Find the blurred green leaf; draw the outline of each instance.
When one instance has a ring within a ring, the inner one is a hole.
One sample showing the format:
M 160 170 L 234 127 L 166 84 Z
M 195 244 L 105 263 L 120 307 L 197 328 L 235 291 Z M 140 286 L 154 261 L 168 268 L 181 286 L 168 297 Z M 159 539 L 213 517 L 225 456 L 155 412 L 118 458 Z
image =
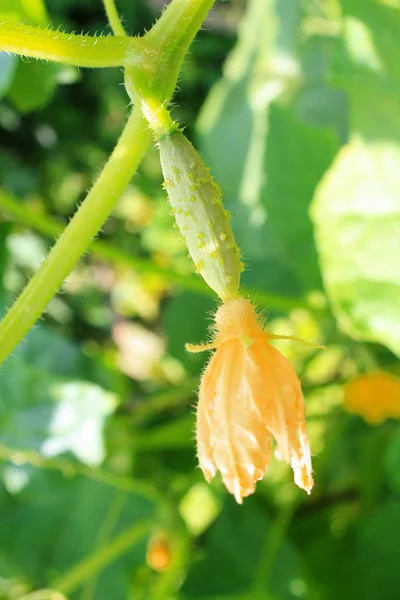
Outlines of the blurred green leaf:
M 318 191 L 313 208 L 313 214 L 326 287 L 336 313 L 343 328 L 357 339 L 376 341 L 386 345 L 393 351 L 400 355 L 400 272 L 398 268 L 400 257 L 400 188 L 398 177 L 400 166 L 400 145 L 387 142 L 368 143 L 358 138 L 343 150 L 331 170 L 324 179 Z
M 385 469 L 388 481 L 396 492 L 400 492 L 400 467 L 399 469 L 400 461 L 400 427 L 397 425 L 388 443 L 384 459 L 385 465 Z
M 91 372 L 86 373 L 85 365 L 89 366 L 90 362 L 84 358 L 77 347 L 41 328 L 33 332 L 19 350 L 2 368 L 0 382 L 0 439 L 2 444 L 11 447 L 40 450 L 44 455 L 52 456 L 68 451 L 73 452 L 77 458 L 88 464 L 99 464 L 104 458 L 103 430 L 105 418 L 115 410 L 117 403 L 117 396 L 94 383 L 82 380 Z
M 371 75 L 379 77 L 382 81 L 386 80 L 391 86 L 400 84 L 400 52 L 398 42 L 398 33 L 400 26 L 400 7 L 398 2 L 387 2 L 380 0 L 340 0 L 344 21 L 344 31 L 342 48 L 337 57 L 336 67 L 334 75 L 337 81 L 342 81 L 346 87 L 352 82 L 356 88 L 358 76 Z
M 226 63 L 224 79 L 213 88 L 201 114 L 198 127 L 205 156 L 217 178 L 221 181 L 226 193 L 226 205 L 233 214 L 232 224 L 248 266 L 242 278 L 247 285 L 291 295 L 302 295 L 307 290 L 318 288 L 321 284 L 308 209 L 314 190 L 321 176 L 331 163 L 338 146 L 338 131 L 342 126 L 344 106 L 339 93 L 329 89 L 325 80 L 328 63 L 323 53 L 323 43 L 319 44 L 318 51 L 325 59 L 318 61 L 311 57 L 296 40 L 301 22 L 301 2 L 258 2 L 249 2 L 247 15 L 241 27 L 238 45 Z M 317 97 L 328 107 L 319 114 L 311 113 L 311 107 L 316 104 Z M 338 114 L 331 115 L 333 105 Z
M 45 26 L 48 24 L 49 19 L 47 14 L 45 5 L 43 0 L 0 0 L 0 13 L 5 20 L 12 21 L 23 20 L 27 23 Z
M 57 85 L 56 76 L 59 70 L 56 65 L 48 64 L 33 60 L 29 61 L 24 61 L 15 57 L 4 57 L 0 55 L 0 96 L 4 88 L 4 92 L 8 89 L 8 96 L 15 106 L 20 112 L 27 113 L 43 108 L 50 100 Z M 43 0 L 31 0 L 27 2 L 23 0 L 0 0 L 0 19 L 15 21 L 21 21 L 25 23 L 45 27 L 49 24 L 49 19 Z M 12 61 L 3 63 L 4 58 L 8 58 Z M 16 60 L 16 65 L 12 62 Z
M 106 550 L 108 542 L 136 523 L 153 515 L 154 506 L 147 498 L 134 494 L 128 494 L 83 477 L 68 478 L 58 473 L 42 471 L 37 471 L 19 494 L 11 495 L 0 487 L 0 509 L 3 517 L 0 523 L 0 557 L 4 552 L 11 568 L 24 574 L 32 588 L 48 587 L 51 581 L 61 577 L 78 562 L 102 548 Z M 116 560 L 104 568 L 101 573 L 85 583 L 96 599 L 105 600 L 112 597 L 116 600 L 125 600 L 127 596 L 127 586 L 136 568 L 144 562 L 145 542 L 135 543 L 123 556 L 116 556 Z M 77 592 L 67 596 L 73 600 L 82 596 Z
M 398 174 L 400 170 L 400 121 L 398 109 L 397 70 L 388 70 L 386 66 L 393 44 L 391 33 L 395 21 L 400 28 L 400 11 L 381 6 L 375 1 L 369 0 L 365 2 L 344 2 L 347 25 L 336 73 L 338 81 L 347 88 L 350 104 L 350 123 L 351 135 L 349 143 L 340 153 L 319 187 L 313 205 L 313 216 L 325 285 L 335 312 L 344 330 L 357 339 L 380 342 L 399 355 L 400 351 L 400 274 L 398 267 L 400 260 L 400 188 Z M 392 21 L 388 31 L 384 28 Z
M 298 290 L 320 288 L 321 284 L 311 222 L 308 215 L 308 209 L 315 187 L 335 155 L 337 148 L 337 140 L 333 132 L 328 129 L 314 128 L 300 122 L 289 109 L 272 106 L 270 110 L 270 124 L 265 159 L 264 175 L 265 179 L 261 192 L 261 200 L 265 205 L 267 213 L 268 236 L 264 243 L 265 251 L 271 262 L 288 272 L 292 280 L 297 280 Z
M 19 62 L 16 71 L 14 79 L 8 93 L 10 99 L 18 110 L 23 113 L 28 113 L 43 108 L 50 101 L 57 86 L 56 76 L 59 70 L 57 66 L 50 64 L 43 64 L 33 60 L 28 62 Z
M 352 598 L 358 597 L 367 600 L 385 600 L 396 596 L 400 587 L 400 575 L 397 558 L 400 551 L 400 545 L 398 533 L 400 525 L 400 502 L 393 500 L 379 507 L 371 517 L 359 527 L 353 565 L 355 572 L 351 580 L 353 591 Z
M 0 98 L 6 94 L 9 87 L 11 83 L 13 78 L 16 65 L 16 57 L 4 53 L 0 53 Z
M 304 597 L 321 600 L 336 600 L 341 597 L 345 600 L 350 600 L 360 596 L 354 596 L 351 588 L 355 576 L 354 567 L 354 538 L 348 531 L 349 522 L 352 518 L 352 511 L 344 504 L 339 503 L 330 510 L 315 510 L 295 523 L 293 533 L 297 546 L 300 550 L 302 561 L 306 568 L 306 578 L 309 595 Z
M 190 373 L 198 373 L 207 359 L 207 353 L 192 354 L 186 351 L 185 346 L 186 343 L 201 343 L 207 339 L 208 331 L 208 327 L 211 323 L 210 317 L 212 313 L 216 308 L 216 303 L 211 299 L 188 292 L 185 292 L 169 301 L 163 316 L 163 323 L 167 338 L 167 349 L 170 354 L 176 358 L 178 358 Z
M 185 600 L 205 598 L 222 599 L 238 598 L 246 591 L 246 598 L 262 598 L 252 588 L 252 584 L 258 575 L 258 568 L 263 558 L 273 524 L 258 507 L 253 498 L 246 499 L 243 507 L 237 505 L 230 496 L 226 501 L 221 514 L 207 533 L 207 554 L 194 564 L 182 589 L 182 595 Z M 296 594 L 291 591 L 292 582 L 300 575 L 293 549 L 286 539 L 274 556 L 273 565 L 270 570 L 271 574 L 271 581 L 265 581 L 265 598 L 282 599 L 288 600 L 296 598 Z
M 103 432 L 104 420 L 116 407 L 116 397 L 93 384 L 79 381 L 63 381 L 48 373 L 37 371 L 15 356 L 13 361 L 8 361 L 2 370 L 0 385 L 1 407 L 0 411 L 1 433 L 0 441 L 7 446 L 25 449 L 30 448 L 38 450 L 46 456 L 53 456 L 71 450 L 78 459 L 88 464 L 100 464 L 104 458 Z
M 11 228 L 9 223 L 0 222 L 0 286 L 0 316 L 3 311 L 3 307 L 6 301 L 6 291 L 4 290 L 3 275 L 5 271 L 7 264 L 8 256 L 8 252 L 6 243 L 7 237 L 9 233 Z

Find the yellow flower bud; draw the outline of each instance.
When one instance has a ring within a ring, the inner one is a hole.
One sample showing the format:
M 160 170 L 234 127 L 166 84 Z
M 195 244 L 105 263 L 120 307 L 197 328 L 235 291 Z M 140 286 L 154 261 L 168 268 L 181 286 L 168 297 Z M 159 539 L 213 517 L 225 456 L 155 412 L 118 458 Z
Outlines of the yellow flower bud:
M 272 437 L 276 442 L 275 457 L 287 461 L 292 467 L 296 484 L 310 493 L 313 485 L 310 450 L 304 416 L 304 401 L 300 382 L 291 364 L 270 342 L 274 336 L 264 331 L 250 302 L 239 297 L 221 305 L 216 314 L 216 335 L 213 343 L 202 346 L 187 345 L 188 350 L 196 352 L 212 348 L 216 349 L 202 377 L 197 408 L 197 443 L 199 463 L 205 477 L 209 482 L 219 470 L 223 481 L 229 492 L 233 494 L 238 502 L 255 491 L 256 482 L 264 476 L 271 457 Z

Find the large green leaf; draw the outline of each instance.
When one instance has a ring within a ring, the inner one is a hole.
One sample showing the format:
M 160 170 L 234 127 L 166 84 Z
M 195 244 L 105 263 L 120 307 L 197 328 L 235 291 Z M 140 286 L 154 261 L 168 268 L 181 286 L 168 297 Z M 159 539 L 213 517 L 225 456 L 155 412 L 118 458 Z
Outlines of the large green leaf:
M 308 206 L 320 177 L 329 166 L 338 147 L 337 132 L 342 126 L 344 105 L 338 93 L 330 90 L 325 81 L 327 64 L 326 39 L 296 43 L 301 21 L 301 2 L 272 1 L 260 2 L 249 2 L 249 9 L 240 31 L 239 42 L 226 64 L 223 78 L 211 92 L 200 117 L 198 128 L 203 152 L 215 175 L 221 182 L 226 193 L 226 205 L 233 214 L 232 224 L 248 268 L 242 278 L 248 285 L 285 294 L 297 295 L 321 286 L 318 264 L 308 212 Z M 314 108 L 317 103 L 327 107 L 316 114 Z M 337 112 L 331 115 L 334 104 Z
M 267 210 L 267 237 L 263 246 L 269 259 L 287 272 L 293 280 L 297 280 L 298 289 L 312 289 L 321 286 L 316 252 L 313 240 L 312 224 L 308 214 L 308 208 L 316 185 L 332 160 L 337 149 L 337 140 L 332 131 L 303 124 L 288 108 L 272 106 L 270 110 L 270 122 L 264 169 L 265 181 L 261 191 L 261 199 Z
M 343 46 L 339 55 L 335 75 L 338 82 L 347 89 L 350 103 L 350 141 L 338 156 L 334 164 L 321 183 L 315 197 L 312 211 L 325 286 L 341 326 L 356 339 L 381 342 L 396 353 L 400 353 L 400 187 L 398 175 L 400 171 L 400 119 L 398 107 L 399 76 L 398 69 L 399 52 L 394 41 L 394 31 L 400 30 L 400 12 L 372 0 L 362 2 L 344 2 L 345 22 Z
M 381 342 L 400 355 L 400 184 L 398 176 L 400 169 L 400 148 L 397 144 L 383 141 L 374 143 L 355 137 L 339 156 L 331 170 L 324 179 L 318 191 L 314 204 L 313 213 L 325 284 L 335 311 L 343 328 L 354 338 Z

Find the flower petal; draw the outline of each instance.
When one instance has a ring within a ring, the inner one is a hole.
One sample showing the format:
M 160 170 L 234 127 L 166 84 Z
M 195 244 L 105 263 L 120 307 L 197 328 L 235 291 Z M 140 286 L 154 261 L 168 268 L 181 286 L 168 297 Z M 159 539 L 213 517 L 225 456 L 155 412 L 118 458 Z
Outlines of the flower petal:
M 251 381 L 254 396 L 257 402 L 266 412 L 266 426 L 277 442 L 277 448 L 275 454 L 278 459 L 287 461 L 293 468 L 296 484 L 310 493 L 313 484 L 310 451 L 307 433 L 305 428 L 304 401 L 300 382 L 290 362 L 279 351 L 269 344 L 267 336 L 265 340 L 259 339 L 249 350 L 260 371 L 264 374 L 263 379 L 264 386 L 260 386 L 259 378 Z
M 210 434 L 211 462 L 216 465 L 228 490 L 233 494 L 238 502 L 242 503 L 242 498 L 254 492 L 256 482 L 264 476 L 271 454 L 271 436 L 265 427 L 264 416 L 254 402 L 247 380 L 247 372 L 255 367 L 248 360 L 246 350 L 238 340 L 232 340 L 221 345 L 212 358 L 203 379 L 202 390 L 202 407 L 206 406 L 203 397 L 208 396 L 207 408 L 210 412 L 207 416 Z M 203 447 L 202 455 L 206 456 L 206 452 Z

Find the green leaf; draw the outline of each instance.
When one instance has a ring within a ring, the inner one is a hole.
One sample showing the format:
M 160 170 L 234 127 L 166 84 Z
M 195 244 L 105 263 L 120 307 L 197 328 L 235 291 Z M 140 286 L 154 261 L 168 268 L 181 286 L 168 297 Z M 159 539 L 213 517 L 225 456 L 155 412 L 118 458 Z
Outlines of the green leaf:
M 246 499 L 244 507 L 238 506 L 230 496 L 226 501 L 222 512 L 211 528 L 207 536 L 207 555 L 194 564 L 182 589 L 182 595 L 185 600 L 208 598 L 218 599 L 238 598 L 246 592 L 246 598 L 266 598 L 291 600 L 297 596 L 291 592 L 291 583 L 299 574 L 293 549 L 286 539 L 275 555 L 271 572 L 271 581 L 265 581 L 265 595 L 252 594 L 252 585 L 258 573 L 258 569 L 267 545 L 272 525 L 270 521 L 258 507 L 254 498 Z M 268 589 L 271 594 L 266 595 Z
M 6 94 L 9 87 L 11 83 L 13 78 L 16 65 L 16 57 L 4 53 L 0 53 L 0 99 Z
M 8 251 L 6 243 L 8 234 L 9 234 L 11 227 L 9 223 L 0 223 L 0 282 L 0 315 L 2 315 L 4 306 L 6 301 L 6 291 L 4 290 L 3 279 L 3 275 L 5 271 L 7 265 L 8 255 Z
M 316 252 L 313 239 L 312 223 L 308 215 L 308 208 L 316 185 L 330 164 L 337 150 L 337 139 L 332 130 L 313 127 L 302 123 L 289 109 L 273 105 L 270 110 L 270 120 L 268 142 L 265 157 L 265 182 L 261 191 L 261 199 L 267 210 L 267 230 L 268 236 L 264 243 L 265 252 L 272 262 L 281 265 L 291 277 L 298 280 L 298 289 L 310 289 L 321 287 L 321 283 Z
M 7 57 L 10 61 L 3 64 L 3 56 L 0 54 L 0 96 L 4 88 L 4 92 L 8 91 L 8 96 L 15 106 L 20 112 L 27 113 L 43 108 L 50 101 L 57 86 L 56 76 L 59 70 L 57 66 L 36 61 L 28 61 L 16 60 L 16 57 Z M 43 0 L 29 0 L 29 2 L 22 0 L 0 0 L 0 20 L 15 21 L 21 21 L 25 23 L 45 27 L 49 24 L 49 19 Z
M 370 518 L 359 527 L 355 549 L 354 562 L 355 575 L 352 579 L 353 594 L 352 598 L 362 598 L 366 600 L 385 600 L 396 596 L 400 587 L 400 572 L 398 568 L 398 558 L 399 546 L 398 533 L 400 525 L 400 503 L 396 501 L 390 501 L 378 508 Z
M 335 78 L 347 87 L 352 81 L 355 88 L 357 85 L 357 76 L 374 75 L 390 83 L 400 84 L 400 51 L 398 43 L 398 38 L 400 26 L 400 8 L 398 4 L 386 2 L 379 0 L 340 0 L 344 18 L 343 27 L 344 32 L 342 50 L 338 56 L 334 74 Z M 367 108 L 370 103 L 365 103 Z
M 396 428 L 388 443 L 384 459 L 387 478 L 391 486 L 396 492 L 400 492 L 400 471 L 399 467 L 400 461 L 400 427 L 396 425 Z
M 314 200 L 312 213 L 325 286 L 337 317 L 343 329 L 356 339 L 380 342 L 399 355 L 400 351 L 400 275 L 398 267 L 400 260 L 400 187 L 398 175 L 400 168 L 400 119 L 398 109 L 399 75 L 394 36 L 400 29 L 400 11 L 382 5 L 374 0 L 362 2 L 344 0 L 343 5 L 346 16 L 342 46 L 338 54 L 334 78 L 347 89 L 350 105 L 350 141 L 338 156 L 334 164 L 321 183 Z
M 10 99 L 18 110 L 23 113 L 27 113 L 41 109 L 46 106 L 51 99 L 57 86 L 56 76 L 58 72 L 58 66 L 51 64 L 44 64 L 33 60 L 28 62 L 19 61 L 16 71 L 14 79 L 8 93 Z
M 164 312 L 163 319 L 163 324 L 167 337 L 167 349 L 170 354 L 181 361 L 190 373 L 198 373 L 207 359 L 207 353 L 192 354 L 186 351 L 185 346 L 186 343 L 200 343 L 207 339 L 207 328 L 211 321 L 207 321 L 212 311 L 216 310 L 216 304 L 212 299 L 187 292 L 185 292 L 170 301 Z
M 0 509 L 2 516 L 0 524 L 0 561 L 5 556 L 10 569 L 15 573 L 20 572 L 33 589 L 48 586 L 50 582 L 63 576 L 81 560 L 97 552 L 106 551 L 110 542 L 135 524 L 152 517 L 155 506 L 146 497 L 133 493 L 122 492 L 104 484 L 79 476 L 71 479 L 55 472 L 37 471 L 19 494 L 9 495 L 0 487 Z M 101 565 L 101 572 L 84 578 L 84 588 L 90 588 L 96 599 L 103 600 L 109 599 L 124 600 L 128 594 L 128 587 L 137 568 L 145 562 L 145 540 L 141 540 L 127 548 L 125 553 L 110 561 L 109 565 Z M 81 591 L 67 596 L 74 600 L 81 597 Z
M 198 125 L 201 143 L 205 157 L 226 192 L 225 203 L 233 215 L 232 225 L 248 268 L 243 275 L 243 282 L 250 286 L 290 295 L 301 295 L 308 291 L 322 286 L 308 211 L 309 203 L 321 176 L 329 166 L 338 147 L 338 133 L 343 126 L 341 93 L 330 89 L 325 82 L 328 65 L 326 46 L 333 44 L 323 38 L 318 42 L 308 40 L 304 43 L 297 43 L 301 22 L 300 2 L 259 2 L 252 0 L 240 31 L 239 42 L 225 65 L 224 78 L 212 90 L 201 114 Z M 314 106 L 321 100 L 326 109 L 317 113 Z M 330 110 L 335 104 L 335 114 Z M 316 61 L 315 55 L 323 57 Z
M 400 146 L 394 142 L 384 141 L 373 143 L 355 137 L 341 153 L 319 187 L 313 206 L 313 217 L 326 289 L 338 319 L 344 330 L 356 339 L 380 342 L 399 355 L 400 351 L 400 261 L 400 187 L 398 175 L 400 168 Z
M 79 381 L 63 381 L 48 373 L 37 371 L 15 356 L 3 367 L 0 385 L 0 397 L 2 404 L 0 419 L 2 424 L 1 443 L 7 446 L 24 449 L 28 447 L 38 450 L 45 456 L 54 456 L 67 451 L 73 452 L 77 458 L 88 464 L 100 464 L 104 458 L 103 429 L 105 418 L 115 409 L 117 402 L 116 397 L 95 384 Z
M 0 405 L 1 443 L 7 446 L 40 451 L 47 457 L 70 451 L 80 460 L 91 465 L 101 463 L 104 458 L 103 428 L 106 417 L 115 410 L 117 403 L 117 396 L 95 383 L 86 380 L 95 374 L 92 363 L 83 357 L 78 347 L 44 328 L 33 331 L 18 351 L 2 366 L 0 382 Z
M 28 24 L 44 26 L 48 24 L 49 20 L 44 2 L 44 0 L 0 0 L 0 13 L 1 17 L 8 21 L 13 21 L 22 20 Z

